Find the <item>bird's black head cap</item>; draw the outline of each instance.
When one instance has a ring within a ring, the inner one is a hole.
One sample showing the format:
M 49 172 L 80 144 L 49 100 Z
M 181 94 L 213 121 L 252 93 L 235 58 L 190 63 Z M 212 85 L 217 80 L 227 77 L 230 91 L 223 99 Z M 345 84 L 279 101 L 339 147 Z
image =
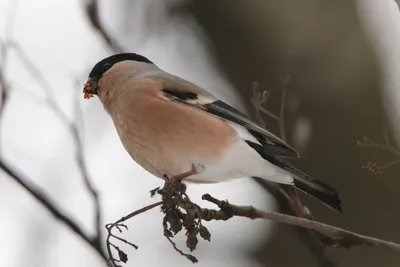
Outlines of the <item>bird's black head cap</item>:
M 96 64 L 90 72 L 88 81 L 84 85 L 83 94 L 84 92 L 84 98 L 87 99 L 91 98 L 94 95 L 98 95 L 99 88 L 98 83 L 104 73 L 108 71 L 115 64 L 122 61 L 134 61 L 146 63 L 153 64 L 150 60 L 143 56 L 133 53 L 123 53 L 119 54 L 116 54 L 103 59 Z
M 96 64 L 91 71 L 89 75 L 89 78 L 95 78 L 100 79 L 103 74 L 115 64 L 119 62 L 128 60 L 133 61 L 148 63 L 154 63 L 150 61 L 150 60 L 143 56 L 133 53 L 123 53 L 119 54 L 116 54 L 103 59 Z

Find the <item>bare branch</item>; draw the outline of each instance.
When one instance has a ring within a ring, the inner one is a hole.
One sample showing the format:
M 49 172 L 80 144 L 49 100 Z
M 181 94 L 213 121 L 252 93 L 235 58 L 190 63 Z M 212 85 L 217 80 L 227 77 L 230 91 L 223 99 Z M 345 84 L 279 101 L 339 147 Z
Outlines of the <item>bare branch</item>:
M 176 244 L 171 238 L 172 237 L 168 235 L 164 235 L 171 244 L 176 252 L 178 252 L 181 256 L 185 257 L 190 261 L 193 263 L 197 263 L 198 261 L 198 259 L 192 255 L 187 253 L 185 253 L 180 249 L 178 248 Z
M 280 118 L 263 107 L 261 105 L 259 108 L 260 111 L 273 119 L 279 122 Z
M 51 86 L 42 74 L 40 70 L 17 43 L 13 42 L 11 47 L 16 51 L 25 67 L 38 82 L 45 92 L 45 102 L 66 128 L 70 134 L 75 146 L 76 151 L 75 158 L 80 172 L 86 188 L 88 191 L 94 203 L 94 215 L 95 229 L 96 233 L 94 237 L 101 247 L 102 234 L 101 236 L 101 210 L 99 197 L 90 180 L 86 165 L 84 161 L 83 146 L 80 134 L 77 125 L 69 120 L 67 115 L 62 111 L 57 102 Z
M 284 114 L 286 106 L 286 100 L 287 90 L 289 86 L 290 82 L 290 78 L 291 79 L 289 75 L 283 76 L 285 75 L 281 75 L 280 78 L 282 86 L 281 91 L 281 101 L 279 115 L 279 123 L 280 135 L 282 139 L 282 140 L 287 141 L 286 135 L 285 124 L 285 118 Z
M 340 228 L 316 221 L 289 215 L 272 212 L 268 212 L 257 209 L 251 206 L 237 206 L 214 198 L 208 194 L 206 194 L 201 198 L 217 205 L 221 209 L 220 211 L 227 215 L 243 217 L 254 219 L 260 218 L 270 220 L 276 222 L 309 229 L 329 237 L 336 241 L 335 247 L 340 247 L 349 248 L 357 246 L 366 246 L 378 248 L 382 248 L 394 250 L 400 253 L 400 244 L 380 239 L 362 235 Z
M 379 175 L 383 173 L 386 169 L 394 166 L 400 163 L 400 150 L 399 150 L 395 148 L 391 145 L 389 136 L 388 135 L 388 130 L 386 126 L 383 126 L 383 132 L 384 142 L 383 144 L 376 142 L 372 141 L 369 137 L 365 136 L 363 137 L 362 141 L 357 141 L 357 146 L 362 147 L 378 148 L 392 153 L 395 157 L 395 159 L 383 165 L 379 165 L 378 163 L 374 162 L 368 162 L 367 165 L 362 166 L 362 169 L 365 169 L 369 171 L 378 176 Z
M 109 241 L 113 237 L 136 248 L 137 246 L 111 233 L 112 228 L 116 228 L 121 232 L 121 228 L 129 229 L 124 223 L 128 220 L 153 208 L 161 205 L 161 210 L 164 215 L 163 223 L 164 231 L 164 235 L 172 245 L 175 251 L 189 260 L 194 263 L 198 261 L 196 257 L 181 250 L 172 239 L 176 235 L 184 229 L 187 238 L 186 245 L 191 251 L 195 251 L 198 241 L 198 236 L 205 240 L 210 241 L 212 235 L 202 223 L 203 221 L 228 220 L 234 217 L 244 217 L 252 219 L 263 219 L 307 229 L 331 241 L 324 249 L 341 247 L 348 248 L 359 246 L 364 246 L 389 249 L 400 252 L 400 244 L 371 237 L 358 234 L 354 232 L 309 219 L 273 212 L 268 212 L 257 209 L 251 206 L 238 206 L 217 199 L 208 194 L 203 194 L 202 199 L 210 202 L 218 206 L 219 210 L 202 208 L 198 205 L 190 200 L 186 193 L 186 186 L 173 176 L 171 179 L 165 179 L 164 187 L 156 192 L 162 196 L 162 201 L 149 205 L 134 212 L 106 226 L 109 233 L 107 240 L 107 246 L 110 265 L 113 267 L 118 267 L 117 262 L 123 261 L 125 264 L 128 259 L 126 253 L 117 246 Z M 120 259 L 115 259 L 110 248 L 116 249 Z
M 99 15 L 99 7 L 98 0 L 85 0 L 85 8 L 86 14 L 91 25 L 100 35 L 105 42 L 113 52 L 117 53 L 121 53 L 125 50 L 122 47 L 115 38 L 111 36 L 111 35 L 105 28 L 103 24 Z
M 6 100 L 6 98 L 9 88 L 8 83 L 5 77 L 5 73 L 6 66 L 8 62 L 8 52 L 9 48 L 6 45 L 4 41 L 0 39 L 0 55 L 1 59 L 0 68 L 0 117 Z M 19 0 L 14 0 L 10 6 L 10 10 L 8 10 L 7 14 L 7 18 L 5 26 L 5 30 L 4 38 L 6 41 L 11 40 L 13 34 L 16 17 L 16 15 L 18 8 Z
M 162 202 L 160 201 L 144 207 L 133 212 L 123 217 L 111 224 L 107 224 L 106 227 L 108 234 L 106 240 L 106 244 L 108 256 L 108 261 L 111 267 L 116 267 L 120 266 L 115 263 L 121 261 L 125 262 L 127 261 L 127 257 L 125 252 L 124 252 L 117 246 L 112 243 L 111 238 L 114 238 L 135 248 L 136 249 L 139 247 L 132 243 L 131 243 L 126 240 L 119 237 L 113 234 L 112 231 L 115 227 L 122 233 L 121 227 L 128 229 L 126 225 L 123 222 L 156 207 L 162 205 Z M 114 256 L 112 252 L 112 247 L 116 250 L 120 259 L 121 260 L 117 260 Z M 124 258 L 126 255 L 126 261 L 120 258 Z
M 82 142 L 77 129 L 74 124 L 70 125 L 71 130 L 70 130 L 73 135 L 76 147 L 76 158 L 85 186 L 92 198 L 94 205 L 94 213 L 95 232 L 96 230 L 95 238 L 100 245 L 102 241 L 101 226 L 101 209 L 99 196 L 97 192 L 91 182 L 89 176 L 87 168 L 84 159 Z
M 0 168 L 16 181 L 54 216 L 59 220 L 64 222 L 67 226 L 87 243 L 96 250 L 103 259 L 107 259 L 102 248 L 101 223 L 101 208 L 97 192 L 91 184 L 86 166 L 84 162 L 83 148 L 82 141 L 80 137 L 77 125 L 69 121 L 68 116 L 62 111 L 57 102 L 50 85 L 46 80 L 39 69 L 18 44 L 11 41 L 14 22 L 18 4 L 17 0 L 13 2 L 12 9 L 8 14 L 10 14 L 6 27 L 6 43 L 0 40 L 1 47 L 0 84 L 1 99 L 0 108 L 0 113 L 4 107 L 5 94 L 8 86 L 4 72 L 6 65 L 8 53 L 9 49 L 14 49 L 26 68 L 41 86 L 45 92 L 45 102 L 68 130 L 76 146 L 76 161 L 86 187 L 94 202 L 95 208 L 95 223 L 96 233 L 93 238 L 89 237 L 82 231 L 80 227 L 55 207 L 42 191 L 33 184 L 26 181 L 26 179 L 22 179 L 2 161 L 0 161 Z
M 14 170 L 5 163 L 4 160 L 0 160 L 0 168 L 8 175 L 5 175 L 15 181 L 23 188 L 36 200 L 52 215 L 58 220 L 63 223 L 73 232 L 79 237 L 87 244 L 94 249 L 97 253 L 102 259 L 106 260 L 107 258 L 102 249 L 95 241 L 82 231 L 82 229 L 75 222 L 71 220 L 68 216 L 61 212 L 59 208 L 55 206 L 42 190 L 26 178 L 21 178 L 27 176 L 18 171 L 18 172 Z
M 43 89 L 45 92 L 45 102 L 69 132 L 76 147 L 76 155 L 75 157 L 77 164 L 85 185 L 94 202 L 95 224 L 95 228 L 96 234 L 91 238 L 85 235 L 84 237 L 90 239 L 90 243 L 95 250 L 99 250 L 104 258 L 106 258 L 101 250 L 102 250 L 101 223 L 101 209 L 98 195 L 91 183 L 86 166 L 84 162 L 83 147 L 80 135 L 77 126 L 69 120 L 67 115 L 62 111 L 57 102 L 50 85 L 46 80 L 39 69 L 18 44 L 14 42 L 9 42 L 7 49 L 14 49 L 26 68 L 31 74 Z M 36 190 L 26 183 L 24 187 L 23 181 L 21 179 L 16 180 L 45 207 L 59 219 L 63 221 L 67 219 L 66 224 L 71 226 L 71 229 L 80 234 L 84 234 L 82 230 L 67 217 L 57 215 L 57 208 L 53 207 L 50 200 L 40 198 L 41 192 L 35 194 Z M 4 82 L 3 69 L 0 69 L 0 80 L 2 87 Z M 4 171 L 5 169 L 9 174 L 13 172 L 2 162 Z M 14 180 L 19 177 L 13 174 Z
M 258 88 L 259 86 L 258 82 L 253 82 L 253 95 L 251 101 L 255 108 L 258 121 L 261 126 L 265 127 L 266 123 L 261 116 L 260 113 L 261 112 L 278 122 L 280 132 L 280 136 L 282 140 L 286 141 L 285 118 L 285 111 L 287 91 L 289 87 L 292 78 L 288 75 L 280 75 L 281 86 L 281 102 L 279 110 L 279 116 L 272 113 L 262 107 L 266 102 L 268 98 L 269 94 L 266 90 L 260 92 Z M 298 216 L 308 218 L 312 218 L 311 214 L 307 207 L 303 206 L 297 193 L 291 186 L 279 185 L 279 190 L 281 193 L 287 200 L 293 210 Z
M 0 66 L 0 117 L 2 114 L 3 110 L 6 99 L 7 90 L 8 90 L 6 81 L 4 75 L 4 65 L 2 66 Z
M 161 201 L 154 203 L 137 210 L 129 214 L 128 215 L 121 218 L 111 225 L 115 227 L 117 225 L 138 215 L 154 208 L 161 205 L 162 203 L 162 201 Z
M 258 122 L 264 128 L 266 124 L 260 113 L 262 113 L 276 121 L 277 121 L 281 138 L 286 141 L 285 118 L 285 112 L 287 91 L 290 85 L 291 79 L 290 75 L 280 75 L 279 77 L 282 87 L 280 88 L 281 94 L 281 99 L 279 111 L 279 117 L 263 107 L 268 99 L 269 93 L 265 90 L 260 92 L 258 88 L 259 86 L 258 82 L 253 82 L 253 96 L 251 101 L 255 109 Z M 313 216 L 309 209 L 301 203 L 300 197 L 297 191 L 293 187 L 285 185 L 274 185 L 274 187 L 278 189 L 271 191 L 271 185 L 267 181 L 258 179 L 257 182 L 261 184 L 265 188 L 274 194 L 276 198 L 281 199 L 285 203 L 280 203 L 290 207 L 290 211 L 302 218 L 313 220 Z M 309 246 L 312 252 L 321 263 L 325 266 L 332 266 L 333 264 L 326 258 L 325 254 L 321 253 L 321 248 L 326 244 L 334 243 L 334 241 L 315 232 L 308 232 L 311 235 L 306 235 L 307 231 L 301 231 L 304 229 L 298 229 L 297 234 L 298 232 L 300 238 Z M 280 195 L 284 197 L 279 197 Z
M 357 145 L 361 147 L 371 147 L 378 148 L 386 150 L 390 152 L 396 156 L 400 156 L 400 150 L 398 150 L 391 145 L 390 140 L 388 136 L 388 130 L 386 126 L 384 126 L 383 129 L 383 136 L 385 141 L 384 144 L 373 142 L 369 137 L 365 136 L 363 138 L 363 142 L 359 141 L 357 141 Z
M 266 109 L 261 105 L 264 105 L 267 101 L 269 96 L 269 92 L 265 90 L 265 91 L 261 92 L 258 90 L 259 84 L 255 81 L 252 86 L 252 90 L 253 96 L 252 94 L 251 102 L 253 106 L 255 109 L 257 120 L 262 127 L 265 128 L 266 124 L 261 115 L 261 113 L 263 113 L 273 119 L 279 122 L 279 117 L 274 114 Z

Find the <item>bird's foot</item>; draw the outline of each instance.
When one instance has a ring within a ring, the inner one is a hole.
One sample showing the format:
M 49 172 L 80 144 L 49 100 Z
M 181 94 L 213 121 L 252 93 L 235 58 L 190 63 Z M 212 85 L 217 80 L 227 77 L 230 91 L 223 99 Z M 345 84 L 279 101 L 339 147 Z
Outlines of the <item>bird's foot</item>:
M 192 167 L 190 171 L 184 172 L 184 173 L 173 176 L 171 179 L 174 179 L 178 181 L 182 181 L 182 180 L 191 176 L 199 173 L 198 170 L 194 164 L 192 164 Z

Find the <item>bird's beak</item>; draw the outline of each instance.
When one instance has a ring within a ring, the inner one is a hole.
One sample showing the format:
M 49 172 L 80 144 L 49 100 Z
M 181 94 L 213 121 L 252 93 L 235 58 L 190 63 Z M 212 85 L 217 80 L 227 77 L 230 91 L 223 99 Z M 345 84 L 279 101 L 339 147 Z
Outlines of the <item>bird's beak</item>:
M 84 85 L 83 91 L 84 95 L 84 99 L 89 99 L 93 97 L 93 96 L 98 94 L 98 84 L 97 79 L 91 78 L 90 77 Z

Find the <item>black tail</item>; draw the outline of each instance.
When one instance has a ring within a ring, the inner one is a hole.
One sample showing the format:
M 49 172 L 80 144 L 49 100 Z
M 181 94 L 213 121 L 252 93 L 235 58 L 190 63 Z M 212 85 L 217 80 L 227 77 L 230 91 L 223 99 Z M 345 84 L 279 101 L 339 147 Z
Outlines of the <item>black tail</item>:
M 319 200 L 329 207 L 337 211 L 342 212 L 341 201 L 335 189 L 323 183 L 312 178 L 307 175 L 301 176 L 296 175 L 294 178 L 294 187 L 315 198 Z
M 281 159 L 277 157 L 271 156 L 273 157 L 268 157 L 268 161 L 277 166 L 291 173 L 294 177 L 294 181 L 293 186 L 298 189 L 311 196 L 319 200 L 327 206 L 339 212 L 342 212 L 341 201 L 336 190 L 330 186 L 319 181 L 314 179 L 308 175 L 302 172 L 290 164 Z
M 331 208 L 337 211 L 342 212 L 341 203 L 338 194 L 335 189 L 321 182 L 314 179 L 308 175 L 302 172 L 290 164 L 279 157 L 275 156 L 270 149 L 270 147 L 264 147 L 258 144 L 253 143 L 249 141 L 246 141 L 250 147 L 254 149 L 266 160 L 278 167 L 290 173 L 294 178 L 293 186 L 298 189 L 311 196 L 319 200 L 326 205 Z

